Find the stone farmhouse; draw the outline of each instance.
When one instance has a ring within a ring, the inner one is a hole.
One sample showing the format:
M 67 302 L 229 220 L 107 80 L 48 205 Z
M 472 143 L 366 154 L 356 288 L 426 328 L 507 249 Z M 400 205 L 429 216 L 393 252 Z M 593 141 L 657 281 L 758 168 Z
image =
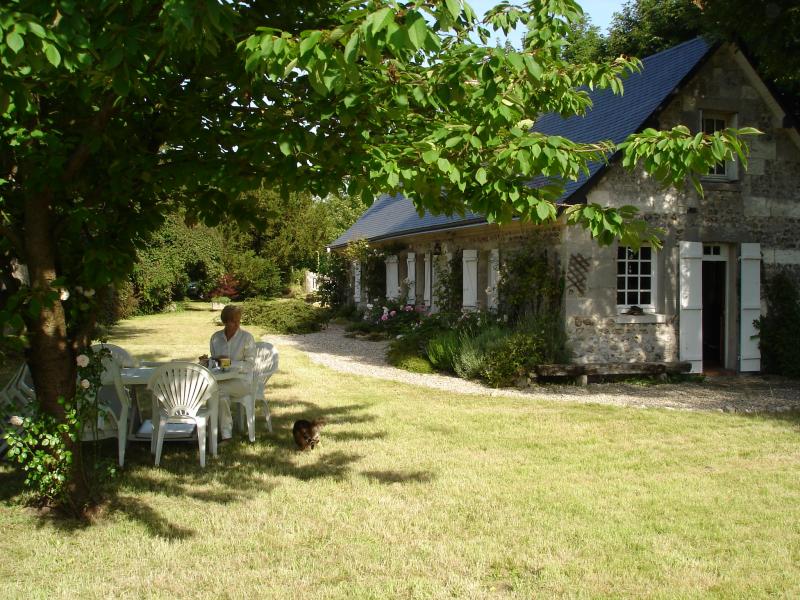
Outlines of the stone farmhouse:
M 497 285 L 502 257 L 532 236 L 546 236 L 566 281 L 562 309 L 575 363 L 660 362 L 689 361 L 695 373 L 714 367 L 741 372 L 760 371 L 760 354 L 753 321 L 763 312 L 763 279 L 777 270 L 786 270 L 800 285 L 800 134 L 742 52 L 732 45 L 711 45 L 699 37 L 644 59 L 643 71 L 628 78 L 621 98 L 605 90 L 592 92 L 593 108 L 585 117 L 542 116 L 534 128 L 586 143 L 610 138 L 616 142 L 647 127 L 669 128 L 682 123 L 694 131 L 753 125 L 765 134 L 750 140 L 751 152 L 747 171 L 736 161 L 720 164 L 703 179 L 704 197 L 700 197 L 690 184 L 684 189 L 661 189 L 642 171 L 627 172 L 616 158 L 591 166 L 590 175 L 568 185 L 559 203 L 588 202 L 614 206 L 636 205 L 648 222 L 666 231 L 661 250 L 644 246 L 637 252 L 622 246 L 599 247 L 585 231 L 559 223 L 548 227 L 516 223 L 500 226 L 487 223 L 481 215 L 469 213 L 463 216 L 418 215 L 409 200 L 399 196 L 380 196 L 361 218 L 329 247 L 334 250 L 360 238 L 377 247 L 405 248 L 386 260 L 386 289 L 388 298 L 408 289 L 408 302 L 435 308 L 436 261 L 459 249 L 463 259 L 463 304 L 466 309 L 491 309 L 497 306 Z M 354 264 L 351 281 L 354 301 L 367 301 L 360 279 L 360 266 Z

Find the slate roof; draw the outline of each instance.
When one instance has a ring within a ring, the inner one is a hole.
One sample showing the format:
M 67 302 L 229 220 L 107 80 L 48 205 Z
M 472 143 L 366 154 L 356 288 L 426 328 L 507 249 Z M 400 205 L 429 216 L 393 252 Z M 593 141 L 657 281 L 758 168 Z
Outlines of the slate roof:
M 698 68 L 713 47 L 701 38 L 696 38 L 644 59 L 642 72 L 629 75 L 624 82 L 624 95 L 617 96 L 607 89 L 589 92 L 594 106 L 584 117 L 575 116 L 565 119 L 556 114 L 543 115 L 534 126 L 534 130 L 551 135 L 559 135 L 578 142 L 595 142 L 609 139 L 618 144 L 629 135 L 641 130 L 653 113 L 660 109 L 668 97 Z M 382 194 L 352 227 L 329 245 L 334 248 L 342 246 L 353 240 L 362 238 L 374 241 L 418 233 L 481 224 L 487 221 L 480 215 L 469 212 L 464 215 L 434 215 L 427 212 L 420 218 L 411 201 L 401 195 Z M 571 203 L 583 201 L 585 195 L 577 193 L 585 186 L 592 183 L 607 165 L 602 162 L 591 163 L 589 176 L 582 175 L 578 181 L 568 182 L 559 203 Z

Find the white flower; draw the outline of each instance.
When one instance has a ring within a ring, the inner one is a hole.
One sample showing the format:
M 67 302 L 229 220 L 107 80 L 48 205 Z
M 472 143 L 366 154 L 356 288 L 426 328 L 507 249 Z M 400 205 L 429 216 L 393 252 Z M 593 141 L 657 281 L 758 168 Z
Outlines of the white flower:
M 84 368 L 88 366 L 90 361 L 89 357 L 85 354 L 81 354 L 76 357 L 76 362 L 79 367 Z
M 87 389 L 90 387 L 90 383 L 88 379 L 82 379 L 80 383 L 80 384 L 83 389 Z
M 369 304 L 366 304 L 367 311 L 368 310 L 372 310 L 373 308 L 373 304 L 368 303 Z
M 396 336 L 396 340 L 397 338 L 398 340 L 403 338 L 403 334 L 399 334 Z
M 18 427 L 23 425 L 23 419 L 19 416 L 13 415 L 15 416 L 10 417 L 9 422 L 11 425 L 16 426 Z
M 93 289 L 88 289 L 84 291 L 84 295 L 89 298 L 93 297 L 95 294 L 95 290 Z
M 70 296 L 70 292 L 66 289 L 62 288 L 61 290 L 60 288 L 60 300 L 63 301 L 67 301 Z

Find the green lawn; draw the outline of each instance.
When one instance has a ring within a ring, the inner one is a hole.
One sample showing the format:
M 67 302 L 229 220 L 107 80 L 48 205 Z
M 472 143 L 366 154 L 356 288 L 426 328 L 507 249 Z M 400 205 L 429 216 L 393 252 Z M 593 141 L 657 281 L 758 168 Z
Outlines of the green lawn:
M 275 433 L 268 434 L 260 417 L 256 444 L 239 440 L 220 446 L 220 457 L 200 470 L 195 445 L 166 444 L 162 468 L 155 469 L 146 446 L 133 443 L 114 498 L 90 526 L 41 518 L 20 504 L 19 479 L 5 466 L 0 467 L 0 570 L 5 598 L 54 597 L 498 598 L 603 597 L 799 597 L 800 593 L 800 426 L 798 417 L 697 413 L 467 396 L 340 374 L 315 365 L 299 352 L 283 346 L 280 371 L 270 383 Z M 207 340 L 214 327 L 209 311 L 190 311 L 126 321 L 109 338 L 144 359 L 193 358 L 207 350 Z M 294 451 L 290 428 L 296 418 L 326 417 L 322 446 L 305 455 Z

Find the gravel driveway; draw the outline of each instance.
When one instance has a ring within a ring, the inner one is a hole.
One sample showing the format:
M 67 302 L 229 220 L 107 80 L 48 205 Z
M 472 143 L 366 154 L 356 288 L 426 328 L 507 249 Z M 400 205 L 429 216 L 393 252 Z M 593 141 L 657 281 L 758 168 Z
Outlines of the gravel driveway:
M 527 389 L 494 389 L 475 382 L 444 375 L 415 374 L 388 365 L 385 358 L 388 341 L 368 341 L 345 337 L 343 326 L 331 325 L 325 330 L 316 333 L 300 335 L 272 335 L 263 337 L 279 346 L 292 346 L 306 353 L 312 361 L 337 371 L 401 382 L 454 392 L 492 396 L 545 399 L 639 407 L 656 407 L 689 410 L 701 410 L 750 413 L 757 412 L 784 412 L 800 410 L 800 381 L 771 376 L 721 376 L 709 377 L 702 383 L 663 384 L 646 386 L 627 383 L 592 383 L 584 387 L 569 385 L 542 385 Z

